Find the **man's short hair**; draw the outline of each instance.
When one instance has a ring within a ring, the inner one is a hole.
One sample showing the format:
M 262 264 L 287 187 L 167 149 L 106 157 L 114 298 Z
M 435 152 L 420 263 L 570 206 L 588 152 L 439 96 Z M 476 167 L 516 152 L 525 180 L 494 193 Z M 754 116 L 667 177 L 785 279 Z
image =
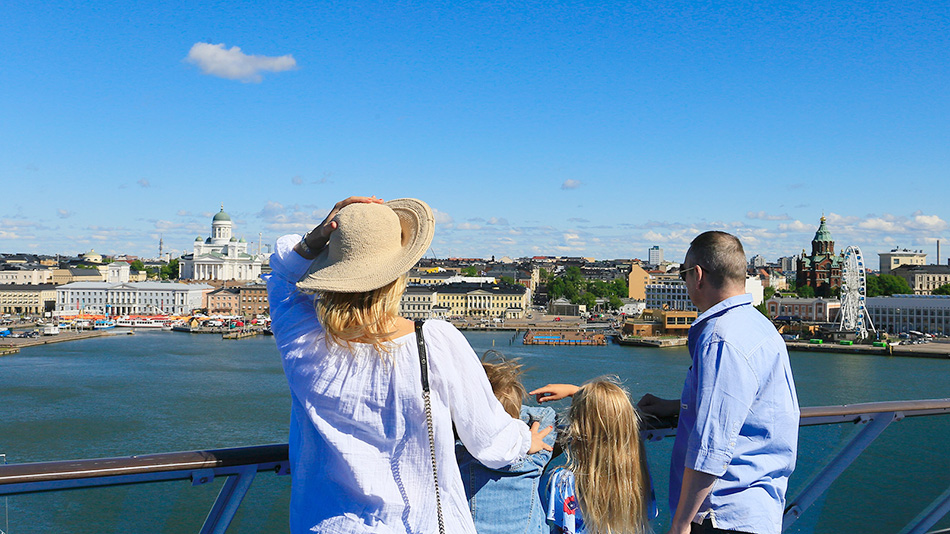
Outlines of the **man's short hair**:
M 707 231 L 694 238 L 687 253 L 689 266 L 698 265 L 702 268 L 704 276 L 709 276 L 714 286 L 721 288 L 728 283 L 744 285 L 746 276 L 746 258 L 742 244 L 738 238 L 728 233 L 719 231 Z

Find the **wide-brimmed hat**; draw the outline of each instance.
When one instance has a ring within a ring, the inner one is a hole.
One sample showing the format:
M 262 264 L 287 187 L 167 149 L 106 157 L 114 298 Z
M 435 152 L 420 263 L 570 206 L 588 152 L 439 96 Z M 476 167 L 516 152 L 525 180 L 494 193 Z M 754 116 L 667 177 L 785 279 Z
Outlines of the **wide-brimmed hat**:
M 299 289 L 306 292 L 329 291 L 348 293 L 366 292 L 385 286 L 410 270 L 426 252 L 433 237 L 435 224 L 432 211 L 424 201 L 407 198 L 388 201 L 383 204 L 365 203 L 354 203 L 343 208 L 335 217 L 338 227 L 331 233 L 328 244 L 316 257 L 307 272 L 296 284 Z

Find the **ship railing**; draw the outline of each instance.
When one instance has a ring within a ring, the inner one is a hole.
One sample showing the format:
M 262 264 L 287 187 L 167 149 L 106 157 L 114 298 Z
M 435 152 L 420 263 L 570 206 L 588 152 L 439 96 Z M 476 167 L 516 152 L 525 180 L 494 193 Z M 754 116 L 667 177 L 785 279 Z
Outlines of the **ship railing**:
M 188 481 L 195 486 L 211 483 L 215 478 L 226 478 L 201 528 L 200 533 L 224 533 L 233 519 L 257 473 L 290 474 L 287 443 L 224 449 L 155 454 L 125 457 L 0 465 L 0 497 L 74 489 L 172 481 Z M 950 398 L 944 399 L 867 403 L 838 406 L 805 407 L 801 411 L 800 426 L 851 424 L 862 425 L 788 502 L 783 521 L 783 530 L 787 530 L 832 484 L 890 424 L 910 417 L 943 415 L 950 414 Z M 922 511 L 899 534 L 924 534 L 950 512 L 950 487 Z M 675 436 L 675 425 L 668 424 L 642 430 L 644 441 L 655 441 Z

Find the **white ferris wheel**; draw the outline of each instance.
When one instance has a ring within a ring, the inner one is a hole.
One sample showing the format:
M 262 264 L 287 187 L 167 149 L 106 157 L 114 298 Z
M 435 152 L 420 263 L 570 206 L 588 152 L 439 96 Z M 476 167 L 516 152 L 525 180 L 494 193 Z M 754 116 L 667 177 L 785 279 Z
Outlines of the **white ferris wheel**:
M 854 331 L 859 340 L 865 338 L 874 328 L 866 308 L 866 272 L 862 253 L 859 247 L 850 246 L 845 250 L 841 276 L 842 280 L 840 296 L 841 306 L 839 314 L 840 318 L 840 331 Z

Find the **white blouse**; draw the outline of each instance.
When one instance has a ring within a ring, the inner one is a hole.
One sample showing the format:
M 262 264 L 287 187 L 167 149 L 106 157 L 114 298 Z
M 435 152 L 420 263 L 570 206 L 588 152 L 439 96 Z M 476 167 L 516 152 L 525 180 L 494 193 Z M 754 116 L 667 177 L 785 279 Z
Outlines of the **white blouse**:
M 314 310 L 314 297 L 297 291 L 295 284 L 311 263 L 291 250 L 301 237 L 293 235 L 280 238 L 270 261 L 272 272 L 267 281 L 272 327 L 291 391 L 290 453 L 292 489 L 290 516 L 291 532 L 353 533 L 437 533 L 436 501 L 421 383 L 419 358 L 414 333 L 395 339 L 389 355 L 379 353 L 369 344 L 353 344 L 351 350 L 328 342 Z M 476 354 L 461 333 L 446 321 L 430 320 L 423 326 L 430 370 L 431 403 L 442 508 L 446 532 L 476 534 L 454 454 L 453 424 L 466 448 L 487 467 L 499 468 L 524 458 L 530 445 L 530 430 L 518 419 L 511 418 L 496 399 Z

